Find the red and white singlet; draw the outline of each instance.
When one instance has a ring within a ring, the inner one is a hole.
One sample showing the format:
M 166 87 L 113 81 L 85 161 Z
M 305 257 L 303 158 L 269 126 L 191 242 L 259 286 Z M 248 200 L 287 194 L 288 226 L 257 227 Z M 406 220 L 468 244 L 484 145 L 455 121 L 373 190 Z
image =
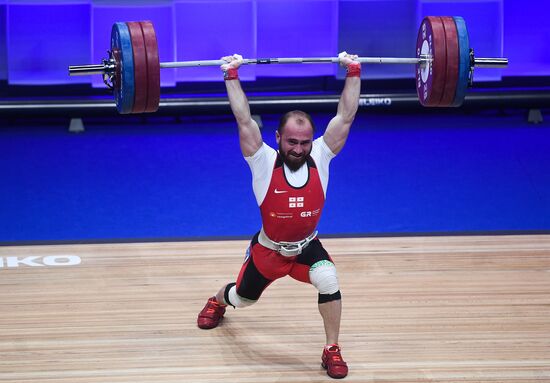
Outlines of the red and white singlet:
M 310 157 L 302 167 L 293 173 L 282 161 L 275 150 L 264 143 L 260 149 L 252 156 L 245 158 L 251 169 L 253 177 L 253 187 L 257 202 L 260 208 L 263 228 L 268 237 L 273 241 L 297 242 L 304 239 L 314 232 L 319 221 L 324 204 L 328 182 L 328 174 L 329 164 L 334 155 L 327 146 L 322 137 L 313 142 Z

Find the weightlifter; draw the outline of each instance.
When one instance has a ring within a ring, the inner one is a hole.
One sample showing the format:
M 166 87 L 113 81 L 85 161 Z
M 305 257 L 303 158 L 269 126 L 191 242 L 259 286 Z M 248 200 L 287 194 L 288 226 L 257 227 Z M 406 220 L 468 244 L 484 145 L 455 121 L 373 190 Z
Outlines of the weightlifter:
M 198 328 L 213 329 L 221 322 L 228 305 L 238 308 L 250 306 L 258 300 L 264 290 L 275 280 L 287 275 L 297 280 L 314 285 L 318 291 L 318 307 L 324 323 L 326 342 L 322 355 L 322 364 L 331 378 L 344 378 L 348 373 L 348 367 L 342 356 L 338 342 L 341 314 L 341 298 L 335 265 L 317 237 L 316 228 L 320 218 L 326 195 L 330 162 L 344 146 L 358 107 L 360 92 L 361 65 L 355 60 L 357 56 L 342 52 L 339 56 L 339 63 L 347 69 L 345 84 L 339 102 L 336 116 L 332 118 L 322 136 L 314 140 L 314 125 L 310 115 L 301 111 L 291 111 L 282 116 L 276 135 L 278 152 L 263 142 L 259 127 L 252 118 L 247 98 L 242 89 L 238 76 L 238 69 L 243 62 L 241 55 L 226 56 L 221 59 L 227 63 L 221 65 L 232 111 L 237 121 L 241 151 L 252 172 L 253 188 L 262 218 L 262 228 L 253 238 L 246 252 L 246 257 L 236 282 L 227 284 L 208 300 L 197 319 Z

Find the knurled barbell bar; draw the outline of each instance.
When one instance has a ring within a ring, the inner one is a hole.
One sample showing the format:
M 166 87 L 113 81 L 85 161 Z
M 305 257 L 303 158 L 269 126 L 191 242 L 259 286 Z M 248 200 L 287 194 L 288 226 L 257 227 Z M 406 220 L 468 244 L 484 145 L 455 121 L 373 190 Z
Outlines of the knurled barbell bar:
M 436 16 L 424 17 L 418 32 L 415 58 L 369 57 L 361 57 L 356 60 L 364 64 L 415 64 L 417 93 L 421 104 L 430 107 L 457 107 L 463 103 L 467 88 L 473 83 L 473 71 L 475 67 L 504 68 L 508 65 L 508 58 L 476 58 L 470 46 L 465 22 L 462 17 Z M 123 114 L 133 113 L 156 112 L 160 102 L 160 68 L 169 68 L 211 66 L 219 66 L 226 63 L 222 60 L 209 60 L 160 63 L 156 35 L 153 25 L 149 20 L 140 22 L 118 22 L 113 25 L 111 33 L 111 46 L 108 59 L 103 59 L 102 64 L 69 66 L 69 75 L 79 75 L 102 74 L 106 85 L 113 90 L 118 111 Z M 261 64 L 339 63 L 338 57 L 311 57 L 309 58 L 268 58 L 244 59 L 244 65 Z

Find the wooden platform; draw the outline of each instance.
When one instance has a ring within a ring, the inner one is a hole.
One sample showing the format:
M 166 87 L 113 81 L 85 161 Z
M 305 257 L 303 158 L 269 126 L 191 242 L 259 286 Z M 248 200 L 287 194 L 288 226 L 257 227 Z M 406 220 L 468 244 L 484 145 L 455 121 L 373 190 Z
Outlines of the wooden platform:
M 310 382 L 330 382 L 319 362 L 324 336 L 314 288 L 287 278 L 274 283 L 255 306 L 239 310 L 230 309 L 221 327 L 207 331 L 196 328 L 196 316 L 205 302 L 224 282 L 234 280 L 242 262 L 247 241 L 1 247 L 0 253 L 0 383 L 55 383 Z M 483 236 L 479 237 L 424 237 L 333 239 L 322 240 L 338 265 L 344 305 L 341 344 L 351 370 L 347 382 L 550 382 L 550 236 Z

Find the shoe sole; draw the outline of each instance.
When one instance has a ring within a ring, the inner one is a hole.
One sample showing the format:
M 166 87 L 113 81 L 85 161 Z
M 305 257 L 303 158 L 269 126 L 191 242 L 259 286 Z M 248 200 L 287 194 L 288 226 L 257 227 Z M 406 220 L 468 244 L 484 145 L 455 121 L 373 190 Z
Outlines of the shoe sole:
M 331 375 L 328 371 L 328 366 L 324 363 L 322 362 L 321 364 L 322 368 L 326 370 L 328 376 L 334 379 L 341 379 L 346 377 L 347 375 L 348 374 L 341 376 L 335 376 Z
M 212 329 L 218 327 L 221 323 L 223 319 L 223 316 L 217 323 L 212 326 L 202 326 L 197 323 L 197 327 L 201 329 L 206 330 Z

